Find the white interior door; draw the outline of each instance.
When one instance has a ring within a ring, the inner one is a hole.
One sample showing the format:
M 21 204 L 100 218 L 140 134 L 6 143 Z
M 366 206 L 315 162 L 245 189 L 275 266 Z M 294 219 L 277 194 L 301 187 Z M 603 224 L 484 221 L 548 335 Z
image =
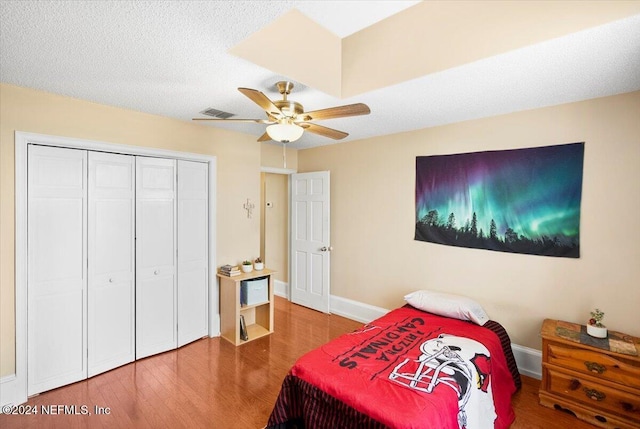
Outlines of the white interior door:
M 134 307 L 135 253 L 135 180 L 134 156 L 94 152 L 88 152 L 89 175 L 88 216 L 88 376 L 92 376 L 135 360 L 135 311 Z
M 87 275 L 86 271 L 87 191 L 87 151 L 35 146 L 30 145 L 28 149 L 28 279 L 27 283 L 28 319 L 27 335 L 28 372 L 27 391 L 31 395 L 87 378 L 86 327 L 87 308 L 86 301 Z
M 291 272 L 290 281 L 292 302 L 302 305 L 327 313 L 329 312 L 330 281 L 330 176 L 328 171 L 291 174 Z
M 176 206 L 175 202 L 176 176 L 176 161 L 171 159 L 136 157 L 136 359 L 177 348 L 176 245 Z
M 177 300 L 178 308 L 178 347 L 208 335 L 208 164 L 204 163 L 178 160 L 178 173 L 178 280 L 178 296 Z

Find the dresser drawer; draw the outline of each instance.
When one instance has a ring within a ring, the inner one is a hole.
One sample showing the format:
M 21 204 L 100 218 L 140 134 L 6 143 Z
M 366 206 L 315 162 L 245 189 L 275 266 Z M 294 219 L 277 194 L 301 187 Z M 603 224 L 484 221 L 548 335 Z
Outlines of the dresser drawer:
M 589 350 L 581 349 L 556 343 L 548 343 L 548 363 L 573 370 L 610 381 L 618 382 L 630 387 L 640 389 L 640 368 L 638 362 L 629 361 Z
M 630 420 L 636 421 L 640 423 L 640 395 L 609 387 L 578 377 L 548 368 L 546 368 L 548 378 L 546 383 L 549 393 L 561 396 L 594 408 L 616 414 Z

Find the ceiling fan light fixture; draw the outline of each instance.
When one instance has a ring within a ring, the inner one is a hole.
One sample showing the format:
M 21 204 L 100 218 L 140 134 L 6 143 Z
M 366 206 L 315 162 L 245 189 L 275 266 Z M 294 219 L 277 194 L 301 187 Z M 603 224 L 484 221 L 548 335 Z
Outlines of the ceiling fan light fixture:
M 210 118 L 193 118 L 193 120 L 228 121 L 244 123 L 272 124 L 267 127 L 265 132 L 258 138 L 258 142 L 273 140 L 284 144 L 296 141 L 307 131 L 311 133 L 337 140 L 347 137 L 348 133 L 316 124 L 309 121 L 315 121 L 370 114 L 370 108 L 365 104 L 361 103 L 339 106 L 306 112 L 301 104 L 286 98 L 294 86 L 292 82 L 280 81 L 276 85 L 282 96 L 281 100 L 273 101 L 260 91 L 254 89 L 241 87 L 237 88 L 240 92 L 264 110 L 268 119 L 245 119 L 216 117 Z
M 298 140 L 302 135 L 305 130 L 301 127 L 293 123 L 288 123 L 280 123 L 269 125 L 266 129 L 267 133 L 271 139 L 279 142 L 286 143 L 292 142 Z

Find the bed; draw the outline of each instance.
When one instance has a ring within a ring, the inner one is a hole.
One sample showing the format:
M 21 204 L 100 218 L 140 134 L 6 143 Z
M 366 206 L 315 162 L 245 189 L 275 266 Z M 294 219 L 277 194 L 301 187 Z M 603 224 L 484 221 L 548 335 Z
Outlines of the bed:
M 520 378 L 511 348 L 509 336 L 500 324 L 489 319 L 478 304 L 465 298 L 427 291 L 418 291 L 406 297 L 408 304 L 394 310 L 351 333 L 345 334 L 302 356 L 286 375 L 267 425 L 267 429 L 320 428 L 426 428 L 449 429 L 508 428 L 514 419 L 510 396 L 521 386 Z

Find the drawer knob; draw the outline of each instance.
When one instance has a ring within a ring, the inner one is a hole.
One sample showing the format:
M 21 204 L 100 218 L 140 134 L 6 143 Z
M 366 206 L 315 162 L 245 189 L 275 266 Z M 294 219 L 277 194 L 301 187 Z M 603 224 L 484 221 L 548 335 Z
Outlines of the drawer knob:
M 588 371 L 600 374 L 602 374 L 606 371 L 606 367 L 603 365 L 596 362 L 585 361 L 584 364 L 586 367 Z
M 581 385 L 580 381 L 576 379 L 572 379 L 569 384 L 569 389 L 572 391 L 574 391 L 578 389 Z
M 607 396 L 603 393 L 594 389 L 592 389 L 584 388 L 583 390 L 588 398 L 597 401 L 603 401 L 606 397 Z

